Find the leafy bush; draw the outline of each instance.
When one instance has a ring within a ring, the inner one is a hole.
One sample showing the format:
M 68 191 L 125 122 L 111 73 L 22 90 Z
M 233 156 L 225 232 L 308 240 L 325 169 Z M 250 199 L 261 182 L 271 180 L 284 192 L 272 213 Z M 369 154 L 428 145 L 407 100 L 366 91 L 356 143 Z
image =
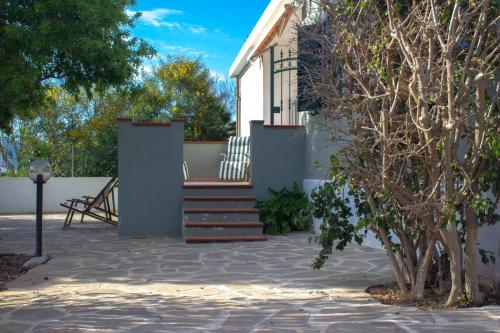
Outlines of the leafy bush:
M 292 190 L 284 188 L 279 191 L 269 190 L 273 197 L 267 201 L 257 202 L 256 207 L 260 209 L 260 219 L 265 223 L 264 232 L 268 234 L 277 235 L 285 235 L 292 231 L 297 231 L 308 230 L 312 224 L 312 219 L 311 208 L 307 196 L 301 191 L 295 182 Z
M 363 225 L 361 222 L 355 225 L 351 224 L 349 220 L 356 212 L 353 212 L 350 206 L 348 194 L 354 198 L 358 214 L 363 212 L 363 203 L 359 197 L 359 192 L 355 192 L 351 190 L 346 193 L 347 180 L 336 173 L 330 181 L 319 187 L 314 190 L 311 195 L 312 201 L 312 211 L 315 218 L 324 220 L 320 227 L 321 232 L 319 236 L 311 237 L 311 240 L 313 240 L 321 245 L 321 249 L 319 254 L 312 266 L 315 269 L 320 269 L 332 253 L 334 248 L 341 251 L 350 243 L 354 240 L 360 245 L 363 239 L 363 235 L 359 230 Z

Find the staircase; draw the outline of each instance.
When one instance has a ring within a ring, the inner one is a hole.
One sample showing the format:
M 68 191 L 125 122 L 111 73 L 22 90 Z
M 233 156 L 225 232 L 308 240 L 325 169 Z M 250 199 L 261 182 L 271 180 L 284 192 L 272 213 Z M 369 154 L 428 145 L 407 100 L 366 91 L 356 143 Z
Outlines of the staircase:
M 254 208 L 256 198 L 252 195 L 252 185 L 247 183 L 205 183 L 189 182 L 184 184 L 183 211 L 183 232 L 184 238 L 187 243 L 244 241 L 263 241 L 268 239 L 263 233 L 263 223 L 259 221 L 259 210 Z

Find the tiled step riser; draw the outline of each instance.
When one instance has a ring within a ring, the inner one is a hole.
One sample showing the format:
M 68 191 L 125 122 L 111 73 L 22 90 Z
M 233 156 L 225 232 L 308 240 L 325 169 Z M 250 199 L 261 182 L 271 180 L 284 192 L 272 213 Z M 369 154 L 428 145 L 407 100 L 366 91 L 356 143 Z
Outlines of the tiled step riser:
M 259 219 L 259 211 L 255 208 L 255 198 L 251 186 L 241 185 L 226 185 L 204 186 L 191 184 L 186 186 L 183 191 L 184 198 L 183 203 L 183 220 L 184 224 L 183 233 L 185 241 L 189 243 L 208 242 L 254 241 L 263 241 L 268 240 L 266 236 L 262 234 L 263 226 Z
M 184 237 L 218 237 L 231 236 L 235 237 L 246 236 L 262 236 L 262 227 L 242 228 L 225 228 L 221 227 L 207 228 L 202 228 L 192 227 L 190 228 L 184 228 Z
M 264 234 L 259 236 L 214 236 L 210 237 L 206 236 L 198 237 L 186 237 L 185 239 L 186 243 L 199 243 L 216 242 L 220 243 L 221 242 L 238 242 L 253 241 L 251 242 L 258 241 L 266 241 L 269 239 Z
M 253 213 L 206 213 L 198 214 L 188 213 L 184 213 L 184 221 L 225 221 L 229 222 L 234 221 L 259 221 L 259 214 Z
M 183 195 L 186 196 L 242 196 L 253 196 L 253 189 L 251 188 L 194 188 L 183 188 Z
M 226 200 L 216 201 L 193 201 L 189 200 L 189 201 L 185 200 L 183 203 L 183 208 L 254 208 L 255 204 L 255 201 L 230 201 Z

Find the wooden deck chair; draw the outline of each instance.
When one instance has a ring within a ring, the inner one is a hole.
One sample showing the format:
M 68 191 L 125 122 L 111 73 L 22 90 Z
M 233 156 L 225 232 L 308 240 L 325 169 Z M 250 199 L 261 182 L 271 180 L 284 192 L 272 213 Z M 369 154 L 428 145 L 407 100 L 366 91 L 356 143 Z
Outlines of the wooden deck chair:
M 248 172 L 250 160 L 250 137 L 229 137 L 228 148 L 227 155 L 222 153 L 222 160 L 220 166 L 219 178 L 222 180 L 248 180 Z
M 119 222 L 117 220 L 118 216 L 115 199 L 114 190 L 118 185 L 118 177 L 113 177 L 99 193 L 94 197 L 88 196 L 84 196 L 81 198 L 70 199 L 60 205 L 68 209 L 68 212 L 62 229 L 68 229 L 72 221 L 74 214 L 77 213 L 81 214 L 80 222 L 82 223 L 85 216 L 89 216 L 99 220 L 116 226 Z

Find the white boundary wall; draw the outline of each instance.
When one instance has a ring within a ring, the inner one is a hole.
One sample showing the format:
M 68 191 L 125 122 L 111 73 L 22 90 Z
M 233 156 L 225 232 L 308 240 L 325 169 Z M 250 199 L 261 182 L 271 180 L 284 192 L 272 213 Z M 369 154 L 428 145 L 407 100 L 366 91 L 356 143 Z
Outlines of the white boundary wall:
M 311 194 L 317 187 L 322 186 L 325 182 L 324 180 L 312 179 L 303 179 L 303 188 L 304 194 L 305 192 L 311 201 Z M 376 239 L 374 234 L 369 230 L 366 236 L 363 241 L 363 245 L 369 247 L 383 249 L 381 243 Z M 313 218 L 313 225 L 314 233 L 320 235 L 320 227 L 323 221 L 321 219 Z M 357 217 L 353 216 L 348 220 L 355 225 Z M 354 210 L 354 203 L 351 199 L 351 206 Z
M 44 186 L 43 207 L 46 213 L 64 212 L 67 210 L 58 204 L 68 199 L 80 197 L 84 195 L 96 196 L 111 178 L 105 177 L 55 177 L 50 179 Z M 34 213 L 36 202 L 36 186 L 29 178 L 21 177 L 0 177 L 0 214 L 13 214 Z M 116 203 L 118 201 L 117 192 L 115 194 Z
M 479 248 L 491 251 L 496 258 L 496 264 L 483 265 L 480 258 L 478 258 L 479 267 L 479 271 L 482 277 L 486 279 L 496 281 L 497 284 L 500 284 L 500 222 L 492 226 L 487 226 L 480 228 L 478 238 Z M 309 179 L 303 179 L 303 190 L 311 201 L 311 194 L 314 189 L 324 184 L 325 180 Z M 370 247 L 384 250 L 383 246 L 371 231 L 368 231 L 362 245 Z M 322 220 L 314 218 L 313 223 L 314 233 L 319 235 L 322 222 Z M 349 219 L 352 224 L 356 223 L 356 217 L 354 216 Z M 351 199 L 351 207 L 354 208 L 354 204 Z M 497 209 L 497 214 L 500 214 L 500 208 Z

